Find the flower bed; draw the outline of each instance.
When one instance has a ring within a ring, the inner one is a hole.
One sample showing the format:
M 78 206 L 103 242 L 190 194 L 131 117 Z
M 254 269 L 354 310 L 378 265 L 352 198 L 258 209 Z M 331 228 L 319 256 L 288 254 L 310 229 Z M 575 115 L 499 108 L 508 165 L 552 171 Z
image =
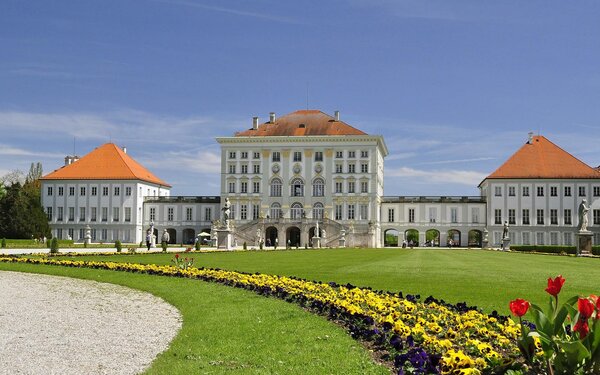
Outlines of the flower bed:
M 172 266 L 109 262 L 94 262 L 37 258 L 1 257 L 0 261 L 9 262 L 54 265 L 135 272 L 158 275 L 195 278 L 247 289 L 266 296 L 274 296 L 300 305 L 344 325 L 353 337 L 366 342 L 388 363 L 392 363 L 399 374 L 424 374 L 428 373 L 457 374 L 501 373 L 508 368 L 521 368 L 516 340 L 520 333 L 520 326 L 510 319 L 496 315 L 486 315 L 465 304 L 451 305 L 430 297 L 421 302 L 419 296 L 396 294 L 334 283 L 323 283 L 282 276 L 246 273 L 216 269 L 192 268 L 183 269 Z

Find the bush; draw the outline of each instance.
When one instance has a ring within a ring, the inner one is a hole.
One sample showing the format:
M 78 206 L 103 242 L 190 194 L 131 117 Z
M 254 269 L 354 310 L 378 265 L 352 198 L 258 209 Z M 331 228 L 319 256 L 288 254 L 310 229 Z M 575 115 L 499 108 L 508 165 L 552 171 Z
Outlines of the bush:
M 118 240 L 116 240 L 115 243 L 115 247 L 117 252 L 120 253 L 122 250 L 122 243 Z
M 53 254 L 55 254 L 59 252 L 59 243 L 57 238 L 53 238 L 51 241 L 50 249 L 50 253 Z
M 600 246 L 592 246 L 592 254 L 595 255 L 600 255 Z
M 2 238 L 1 243 L 1 248 L 6 248 L 7 244 L 6 246 L 6 239 L 4 238 Z
M 247 245 L 246 241 L 244 241 L 243 246 L 243 250 L 247 250 Z
M 196 241 L 195 244 L 195 250 L 200 250 L 201 248 L 201 246 L 200 241 Z
M 88 247 L 88 243 L 87 240 L 84 240 L 83 245 L 84 248 L 87 248 Z
M 540 245 L 513 245 L 509 248 L 514 251 L 527 252 L 549 253 L 558 254 L 564 253 L 569 254 L 576 254 L 576 246 L 562 246 Z

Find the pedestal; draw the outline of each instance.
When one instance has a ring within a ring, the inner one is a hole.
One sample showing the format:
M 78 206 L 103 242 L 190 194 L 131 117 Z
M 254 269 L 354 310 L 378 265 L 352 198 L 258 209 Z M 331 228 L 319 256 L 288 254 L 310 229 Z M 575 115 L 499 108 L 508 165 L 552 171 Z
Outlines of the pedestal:
M 510 249 L 510 238 L 503 238 L 502 241 L 502 250 L 505 251 L 509 251 Z
M 231 230 L 229 229 L 224 229 L 220 230 L 217 230 L 217 249 L 233 250 L 234 248 L 233 234 Z
M 319 237 L 314 236 L 312 239 L 312 248 L 320 248 L 321 246 L 321 238 Z
M 577 256 L 583 256 L 592 254 L 592 232 L 588 231 L 580 231 L 576 233 L 577 243 Z
M 482 249 L 488 249 L 489 247 L 489 240 L 483 240 L 482 243 Z

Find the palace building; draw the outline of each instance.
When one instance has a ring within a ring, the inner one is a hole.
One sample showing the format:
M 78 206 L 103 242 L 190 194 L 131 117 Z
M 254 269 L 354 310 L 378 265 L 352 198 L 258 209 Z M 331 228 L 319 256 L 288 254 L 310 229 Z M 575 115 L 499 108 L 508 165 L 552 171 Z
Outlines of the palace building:
M 267 122 L 261 123 L 254 116 L 251 127 L 229 136 L 216 138 L 221 147 L 221 196 L 170 196 L 170 186 L 131 158 L 125 150 L 111 143 L 100 146 L 82 158 L 67 156 L 64 166 L 42 178 L 42 201 L 54 236 L 84 242 L 86 227 L 91 231 L 92 242 L 141 242 L 147 229 L 154 226 L 157 237 L 161 231 L 168 230 L 171 243 L 193 243 L 198 238 L 214 240 L 222 217 L 221 208 L 226 199 L 230 202 L 230 223 L 235 243 L 256 247 L 260 244 L 299 247 L 372 247 L 399 246 L 405 243 L 417 246 L 465 246 L 480 247 L 488 238 L 490 246 L 500 246 L 504 221 L 509 223 L 511 244 L 574 245 L 578 222 L 577 207 L 585 197 L 591 209 L 590 227 L 596 243 L 600 243 L 600 172 L 582 162 L 544 137 L 530 135 L 514 155 L 481 182 L 479 196 L 384 196 L 384 158 L 389 154 L 382 135 L 370 135 L 342 121 L 338 110 L 332 116 L 317 110 L 300 110 L 277 118 L 272 112 Z

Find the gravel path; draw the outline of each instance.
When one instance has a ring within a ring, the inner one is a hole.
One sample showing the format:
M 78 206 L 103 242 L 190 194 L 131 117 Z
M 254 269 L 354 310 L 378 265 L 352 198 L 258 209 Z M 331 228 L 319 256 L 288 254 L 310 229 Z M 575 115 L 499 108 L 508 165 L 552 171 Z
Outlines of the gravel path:
M 12 272 L 0 272 L 0 374 L 137 374 L 146 369 L 157 355 L 165 350 L 181 327 L 181 317 L 177 309 L 153 295 L 116 285 L 62 277 Z

